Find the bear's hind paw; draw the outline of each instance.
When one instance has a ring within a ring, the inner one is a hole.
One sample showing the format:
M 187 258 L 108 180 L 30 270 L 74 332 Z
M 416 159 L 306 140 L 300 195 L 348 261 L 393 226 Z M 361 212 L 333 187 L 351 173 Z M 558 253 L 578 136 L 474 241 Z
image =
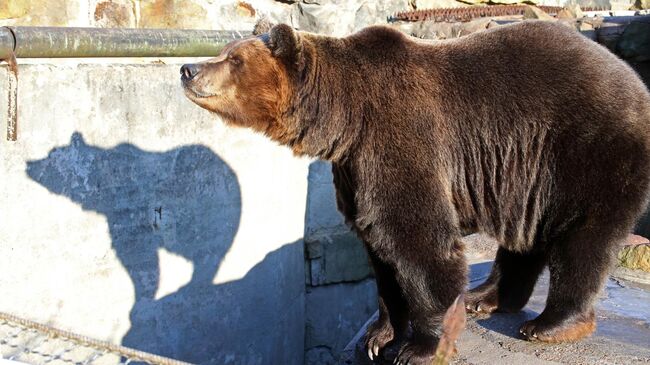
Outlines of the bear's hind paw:
M 595 317 L 593 313 L 577 316 L 568 319 L 553 321 L 545 320 L 539 317 L 533 320 L 525 322 L 520 329 L 520 334 L 526 339 L 530 341 L 537 341 L 551 343 L 570 342 L 579 340 L 592 334 L 596 328 Z

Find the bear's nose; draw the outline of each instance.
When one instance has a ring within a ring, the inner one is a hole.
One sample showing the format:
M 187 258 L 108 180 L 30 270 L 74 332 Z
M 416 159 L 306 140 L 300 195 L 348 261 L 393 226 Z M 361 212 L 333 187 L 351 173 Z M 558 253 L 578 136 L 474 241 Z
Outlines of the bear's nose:
M 199 71 L 199 69 L 198 65 L 194 64 L 186 64 L 181 67 L 180 72 L 182 76 L 182 79 L 186 80 L 190 80 L 196 76 Z

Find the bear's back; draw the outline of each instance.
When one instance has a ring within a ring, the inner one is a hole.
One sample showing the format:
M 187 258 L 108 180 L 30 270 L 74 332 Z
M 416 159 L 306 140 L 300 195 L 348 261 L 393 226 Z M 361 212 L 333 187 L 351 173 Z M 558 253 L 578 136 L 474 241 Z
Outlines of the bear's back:
M 545 217 L 549 203 L 562 207 L 573 207 L 585 201 L 599 202 L 611 199 L 611 191 L 632 181 L 638 181 L 637 188 L 625 190 L 618 200 L 629 212 L 641 207 L 639 196 L 646 196 L 650 181 L 650 95 L 642 82 L 631 68 L 603 47 L 563 25 L 540 22 L 527 22 L 522 24 L 504 26 L 453 40 L 427 43 L 372 28 L 364 33 L 361 57 L 368 76 L 364 78 L 362 98 L 373 113 L 367 120 L 363 146 L 363 159 L 381 161 L 381 166 L 408 166 L 409 173 L 421 181 L 443 181 L 452 191 L 460 220 L 500 239 L 521 247 L 531 244 L 536 234 L 536 222 Z M 386 51 L 380 52 L 368 32 L 387 38 Z M 382 181 L 382 171 L 363 171 L 372 180 Z M 608 212 L 620 212 L 626 209 L 610 206 Z M 376 52 L 367 51 L 372 46 L 377 48 Z

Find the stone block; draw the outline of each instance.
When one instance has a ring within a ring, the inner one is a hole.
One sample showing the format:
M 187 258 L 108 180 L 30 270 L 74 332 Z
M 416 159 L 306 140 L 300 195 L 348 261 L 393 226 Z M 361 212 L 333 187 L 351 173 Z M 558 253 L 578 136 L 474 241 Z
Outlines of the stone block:
M 309 167 L 307 207 L 306 220 L 306 234 L 307 238 L 313 235 L 322 234 L 326 232 L 340 232 L 348 230 L 344 223 L 344 218 L 337 208 L 335 191 L 331 169 L 331 164 L 323 161 L 317 161 L 311 163 Z
M 107 0 L 105 1 L 98 1 L 94 6 L 92 25 L 104 28 L 136 28 L 135 6 L 133 2 L 129 0 Z
M 361 241 L 351 232 L 332 235 L 324 235 L 317 238 L 312 237 L 306 241 L 306 253 L 310 273 L 308 284 L 315 286 L 335 283 L 357 281 L 362 280 L 370 276 L 372 272 L 366 252 Z
M 344 36 L 365 27 L 376 24 L 386 24 L 389 17 L 398 11 L 413 9 L 407 0 L 396 1 L 382 0 L 380 1 L 340 1 L 304 3 L 298 3 L 293 5 L 291 17 L 292 24 L 302 30 L 336 36 Z
M 206 9 L 194 0 L 143 0 L 139 3 L 140 11 L 140 17 L 138 27 L 143 28 L 167 28 L 190 29 L 211 29 L 213 21 L 209 19 L 208 14 Z
M 86 0 L 63 0 L 59 1 L 43 0 L 2 0 L 0 3 L 0 26 L 11 25 L 34 26 L 76 26 L 85 25 L 88 21 L 82 15 L 82 9 L 81 2 Z

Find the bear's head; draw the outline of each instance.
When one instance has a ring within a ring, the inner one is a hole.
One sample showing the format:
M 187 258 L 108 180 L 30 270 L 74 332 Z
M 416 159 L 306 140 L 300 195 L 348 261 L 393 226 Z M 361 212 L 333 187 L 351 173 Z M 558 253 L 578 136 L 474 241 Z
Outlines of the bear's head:
M 227 45 L 218 57 L 200 63 L 183 65 L 181 69 L 181 80 L 187 97 L 200 106 L 217 114 L 228 124 L 251 128 L 283 143 L 287 143 L 291 131 L 286 119 L 299 74 L 304 65 L 301 35 L 288 26 L 281 24 L 272 27 L 268 32 L 260 35 L 235 41 Z

